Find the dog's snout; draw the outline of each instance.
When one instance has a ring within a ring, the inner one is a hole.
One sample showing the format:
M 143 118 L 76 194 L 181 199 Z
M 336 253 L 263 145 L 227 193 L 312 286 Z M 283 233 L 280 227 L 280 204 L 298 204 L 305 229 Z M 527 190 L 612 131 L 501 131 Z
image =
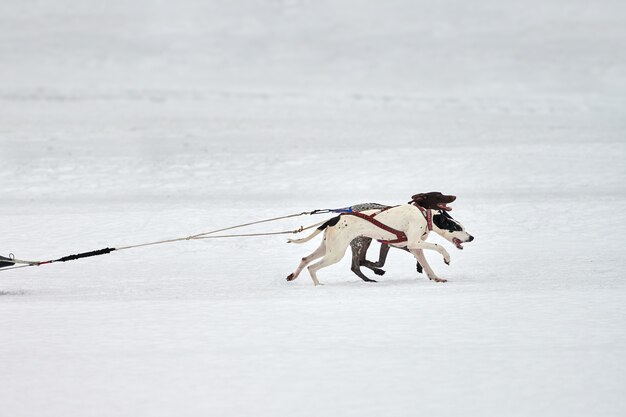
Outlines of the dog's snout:
M 474 236 L 470 235 L 469 238 L 469 240 L 467 241 L 472 242 L 474 240 Z

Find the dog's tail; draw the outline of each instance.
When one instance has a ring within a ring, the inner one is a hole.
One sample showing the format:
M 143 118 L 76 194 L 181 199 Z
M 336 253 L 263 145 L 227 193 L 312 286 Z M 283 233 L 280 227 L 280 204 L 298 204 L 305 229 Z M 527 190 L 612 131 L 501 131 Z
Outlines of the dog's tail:
M 325 222 L 320 226 L 310 235 L 304 238 L 298 239 L 290 239 L 286 242 L 290 243 L 294 243 L 299 244 L 304 243 L 309 241 L 322 232 L 327 228 L 336 225 L 340 218 L 340 216 L 331 219 Z
M 304 238 L 298 239 L 288 239 L 287 243 L 294 243 L 299 244 L 304 243 L 309 241 L 323 231 L 318 228 L 310 235 Z

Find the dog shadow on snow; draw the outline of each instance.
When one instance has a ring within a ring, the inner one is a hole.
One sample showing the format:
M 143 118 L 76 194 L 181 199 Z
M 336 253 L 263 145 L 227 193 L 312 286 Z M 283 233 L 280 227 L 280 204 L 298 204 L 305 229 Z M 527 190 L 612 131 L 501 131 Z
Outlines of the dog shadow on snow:
M 396 278 L 383 281 L 381 280 L 374 283 L 365 283 L 361 280 L 335 281 L 330 280 L 319 286 L 314 286 L 310 281 L 300 285 L 291 286 L 292 288 L 301 290 L 307 288 L 315 290 L 320 290 L 338 288 L 363 289 L 370 289 L 374 290 L 384 288 L 390 288 L 399 287 L 431 285 L 437 287 L 443 287 L 455 284 L 452 280 L 445 283 L 438 283 L 432 282 L 427 279 L 422 280 L 408 277 L 406 278 Z M 291 285 L 285 285 L 288 287 Z

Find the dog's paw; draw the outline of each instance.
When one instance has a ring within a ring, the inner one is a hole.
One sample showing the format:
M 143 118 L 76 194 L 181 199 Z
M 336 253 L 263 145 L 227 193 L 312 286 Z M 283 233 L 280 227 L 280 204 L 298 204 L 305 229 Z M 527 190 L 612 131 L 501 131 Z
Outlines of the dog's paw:
M 363 281 L 368 282 L 379 282 L 377 281 L 372 279 L 366 278 L 367 279 L 363 279 Z
M 445 279 L 440 278 L 436 277 L 433 277 L 435 278 L 430 278 L 430 280 L 437 282 L 443 283 L 448 281 Z
M 450 265 L 451 259 L 450 254 L 444 249 L 442 253 L 444 261 L 446 265 Z
M 295 277 L 293 273 L 289 275 L 286 279 L 288 281 L 292 281 L 296 278 Z
M 373 271 L 376 275 L 383 276 L 386 272 L 385 270 L 379 269 L 373 269 Z

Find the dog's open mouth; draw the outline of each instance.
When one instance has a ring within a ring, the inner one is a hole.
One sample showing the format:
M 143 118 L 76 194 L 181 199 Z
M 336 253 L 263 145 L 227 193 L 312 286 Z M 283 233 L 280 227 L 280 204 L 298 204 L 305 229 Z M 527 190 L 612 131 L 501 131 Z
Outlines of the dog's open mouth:
M 453 238 L 453 243 L 458 249 L 463 250 L 462 242 L 461 240 L 457 238 Z
M 437 207 L 443 210 L 448 211 L 452 210 L 453 209 L 449 207 L 448 208 L 447 203 L 443 202 L 437 204 Z

